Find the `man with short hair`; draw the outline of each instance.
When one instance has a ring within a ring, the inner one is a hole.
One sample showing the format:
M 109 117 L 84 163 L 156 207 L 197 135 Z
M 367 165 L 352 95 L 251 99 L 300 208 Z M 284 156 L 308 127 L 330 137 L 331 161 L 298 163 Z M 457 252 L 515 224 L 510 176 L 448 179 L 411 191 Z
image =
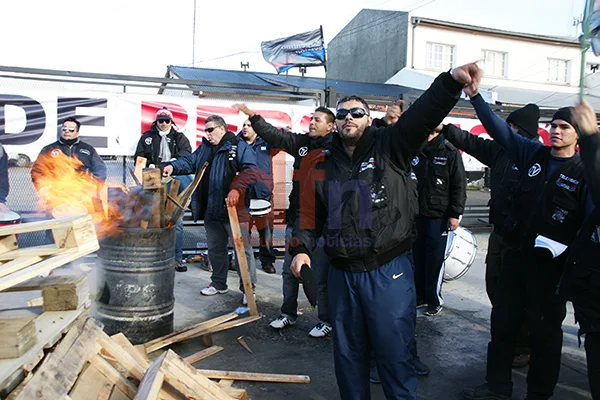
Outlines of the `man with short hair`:
M 57 141 L 47 146 L 43 147 L 31 170 L 31 175 L 32 181 L 37 191 L 42 193 L 42 196 L 50 195 L 50 189 L 47 185 L 47 173 L 51 173 L 57 169 L 56 160 L 61 154 L 76 159 L 82 164 L 78 169 L 81 173 L 88 175 L 97 183 L 99 188 L 103 184 L 107 176 L 107 169 L 104 162 L 92 146 L 80 140 L 80 123 L 75 117 L 69 117 L 64 120 L 60 129 L 60 136 Z
M 487 254 L 485 259 L 486 267 L 485 278 L 486 290 L 492 306 L 497 302 L 500 275 L 506 254 L 510 250 L 503 240 L 505 231 L 504 220 L 508 211 L 509 200 L 513 197 L 521 174 L 515 163 L 509 158 L 507 153 L 497 141 L 485 139 L 467 132 L 452 124 L 446 124 L 442 130 L 444 137 L 454 145 L 490 168 L 491 175 L 490 180 L 489 220 L 493 225 L 493 230 L 489 237 Z M 506 120 L 514 131 L 520 135 L 530 140 L 539 141 L 538 130 L 538 123 L 540 115 L 538 106 L 534 104 L 529 104 L 510 113 Z M 524 322 L 517 341 L 512 367 L 517 368 L 525 367 L 529 362 L 530 351 L 529 340 L 529 333 Z
M 417 306 L 426 305 L 423 315 L 434 316 L 440 313 L 443 305 L 442 286 L 444 272 L 442 267 L 444 260 L 448 232 L 458 229 L 460 216 L 463 214 L 466 200 L 466 176 L 461 154 L 454 146 L 440 135 L 443 125 L 440 124 L 429 136 L 426 145 L 412 161 L 413 169 L 417 177 L 418 187 L 419 211 L 416 221 L 417 236 L 413 248 L 417 302 Z
M 148 167 L 157 166 L 185 155 L 191 154 L 192 149 L 189 141 L 184 134 L 176 130 L 172 112 L 166 106 L 157 111 L 155 120 L 152 124 L 150 130 L 143 133 L 138 143 L 134 157 L 146 157 Z M 184 227 L 182 214 L 176 225 L 176 235 L 175 270 L 179 272 L 183 272 L 187 271 L 187 267 L 183 263 L 183 237 Z M 180 181 L 179 194 L 192 182 L 191 176 L 185 175 L 174 177 Z
M 369 372 L 369 352 L 373 349 L 384 392 L 388 399 L 416 400 L 417 381 L 409 344 L 414 340 L 415 289 L 412 264 L 408 258 L 414 238 L 414 221 L 417 210 L 417 195 L 409 173 L 411 160 L 426 142 L 428 136 L 442 121 L 458 101 L 463 87 L 469 84 L 481 73 L 475 64 L 469 64 L 439 75 L 431 86 L 392 126 L 380 129 L 371 126 L 368 103 L 358 96 L 345 97 L 338 102 L 336 117 L 337 133 L 332 135 L 331 151 L 315 156 L 315 168 L 309 169 L 307 175 L 298 177 L 303 181 L 300 215 L 294 228 L 294 234 L 299 243 L 289 251 L 294 255 L 290 269 L 298 277 L 304 264 L 311 266 L 310 255 L 319 237 L 323 236 L 326 251 L 331 263 L 328 286 L 333 329 L 335 370 L 341 399 L 370 399 Z
M 335 116 L 327 107 L 318 107 L 311 117 L 308 134 L 293 133 L 288 129 L 279 129 L 266 122 L 260 115 L 256 114 L 244 104 L 237 104 L 233 106 L 247 115 L 256 133 L 275 149 L 280 149 L 294 157 L 294 166 L 293 187 L 289 197 L 289 205 L 286 215 L 286 248 L 293 241 L 292 232 L 294 224 L 299 214 L 300 196 L 300 186 L 299 175 L 306 172 L 310 165 L 306 160 L 330 147 L 331 139 L 331 132 L 334 126 Z M 291 255 L 286 251 L 282 272 L 283 284 L 283 303 L 281 307 L 281 315 L 271 322 L 270 326 L 275 329 L 282 329 L 296 324 L 298 303 L 299 279 L 290 271 Z M 332 330 L 329 311 L 327 289 L 328 262 L 321 247 L 313 255 L 313 263 L 318 274 L 319 292 L 317 301 L 319 322 L 308 334 L 312 337 L 319 338 L 327 336 Z
M 402 113 L 401 106 L 403 101 L 399 100 L 394 103 L 394 104 L 387 106 L 385 115 L 381 118 L 377 118 L 372 120 L 372 125 L 379 128 L 380 127 L 390 126 L 396 123 L 400 117 Z
M 254 171 L 257 167 L 256 155 L 250 146 L 227 129 L 227 124 L 221 116 L 213 115 L 205 119 L 205 131 L 206 135 L 201 144 L 193 153 L 168 162 L 163 171 L 164 176 L 199 173 L 205 162 L 209 163 L 198 188 L 194 193 L 191 204 L 192 214 L 194 221 L 203 219 L 208 243 L 208 257 L 213 269 L 210 284 L 201 290 L 202 295 L 211 296 L 228 292 L 227 280 L 228 266 L 228 242 L 232 235 L 228 215 L 227 206 L 236 206 L 240 222 L 245 254 L 253 287 L 256 283 L 256 271 L 253 250 L 248 237 L 248 216 L 243 198 L 249 185 L 255 180 Z M 247 295 L 243 289 L 243 283 L 240 276 L 240 290 L 243 294 L 242 304 L 247 305 Z M 238 256 L 236 258 L 236 266 L 239 274 Z
M 506 234 L 502 237 L 511 250 L 507 254 L 500 275 L 498 295 L 491 314 L 491 340 L 488 346 L 486 383 L 476 388 L 463 390 L 462 395 L 465 400 L 506 400 L 512 397 L 512 376 L 511 372 L 516 340 L 523 322 L 527 318 L 530 335 L 531 354 L 527 376 L 527 400 L 549 399 L 553 394 L 559 375 L 563 334 L 561 326 L 566 314 L 566 301 L 557 291 L 570 246 L 593 207 L 584 175 L 584 166 L 576 149 L 578 142 L 577 121 L 573 119 L 573 107 L 563 107 L 553 114 L 550 131 L 550 146 L 521 137 L 505 122 L 496 115 L 478 93 L 479 83 L 478 79 L 471 87 L 464 89 L 486 131 L 503 147 L 522 173 L 505 220 Z
M 264 200 L 269 202 L 273 202 L 273 195 L 272 160 L 271 147 L 268 143 L 258 136 L 252 127 L 250 120 L 245 120 L 242 126 L 242 129 L 238 136 L 242 138 L 255 152 L 257 156 L 257 165 L 265 174 L 264 179 L 252 184 L 249 189 L 248 194 L 251 199 Z M 265 215 L 257 216 L 250 215 L 249 229 L 251 230 L 252 226 L 256 226 L 259 236 L 259 258 L 261 262 L 262 268 L 266 273 L 272 274 L 276 273 L 274 265 L 276 259 L 273 248 L 273 221 L 274 215 L 272 207 Z M 251 238 L 251 231 L 248 236 Z

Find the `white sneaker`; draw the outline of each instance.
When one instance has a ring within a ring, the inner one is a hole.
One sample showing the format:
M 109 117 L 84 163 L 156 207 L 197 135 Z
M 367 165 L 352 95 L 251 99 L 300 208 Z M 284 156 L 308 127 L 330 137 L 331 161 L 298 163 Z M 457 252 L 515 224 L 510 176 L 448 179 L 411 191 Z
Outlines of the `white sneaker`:
M 247 306 L 248 304 L 247 297 L 245 293 L 243 295 L 242 301 L 242 305 Z M 256 295 L 254 292 L 253 297 L 254 295 L 254 299 L 256 302 Z
M 218 294 L 224 294 L 228 292 L 228 288 L 227 288 L 223 290 L 216 289 L 216 288 L 210 285 L 206 286 L 208 287 L 203 288 L 200 292 L 203 295 L 208 296 L 212 296 Z
M 310 336 L 315 338 L 319 338 L 324 337 L 331 333 L 333 329 L 332 326 L 326 323 L 319 322 L 309 333 Z
M 281 314 L 277 319 L 273 320 L 270 324 L 271 327 L 275 329 L 282 329 L 289 326 L 295 325 L 296 321 L 295 319 L 290 319 L 287 315 Z

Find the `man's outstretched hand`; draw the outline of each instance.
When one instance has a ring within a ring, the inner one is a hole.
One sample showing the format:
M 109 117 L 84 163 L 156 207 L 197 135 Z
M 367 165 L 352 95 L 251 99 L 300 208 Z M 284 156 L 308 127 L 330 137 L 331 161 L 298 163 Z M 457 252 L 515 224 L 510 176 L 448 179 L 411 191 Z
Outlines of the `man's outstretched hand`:
M 477 95 L 481 79 L 483 75 L 483 70 L 475 63 L 471 63 L 452 69 L 452 76 L 456 81 L 465 85 L 465 87 L 463 90 L 467 96 L 471 98 Z
M 255 114 L 253 111 L 248 108 L 246 104 L 242 103 L 237 103 L 231 106 L 236 109 L 237 109 L 245 114 L 250 118 L 254 116 Z

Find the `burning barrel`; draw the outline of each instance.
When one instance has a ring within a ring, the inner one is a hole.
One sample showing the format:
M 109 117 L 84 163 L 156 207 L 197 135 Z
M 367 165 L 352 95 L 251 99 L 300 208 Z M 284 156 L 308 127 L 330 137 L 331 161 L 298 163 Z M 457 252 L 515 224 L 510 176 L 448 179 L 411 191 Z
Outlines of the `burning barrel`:
M 174 280 L 175 226 L 166 228 L 147 229 L 139 228 L 119 228 L 117 232 L 101 240 L 98 257 L 101 264 L 98 269 L 99 273 L 100 292 L 97 304 L 97 314 L 105 327 L 105 331 L 110 335 L 121 332 L 134 344 L 140 344 L 172 332 L 174 317 Z

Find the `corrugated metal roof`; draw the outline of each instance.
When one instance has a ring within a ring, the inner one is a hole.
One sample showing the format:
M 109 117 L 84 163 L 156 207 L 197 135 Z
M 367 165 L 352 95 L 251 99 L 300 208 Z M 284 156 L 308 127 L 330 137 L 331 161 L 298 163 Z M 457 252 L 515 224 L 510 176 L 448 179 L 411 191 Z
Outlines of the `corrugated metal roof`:
M 168 66 L 169 70 L 182 79 L 231 84 L 283 87 L 290 87 L 302 89 L 325 90 L 325 78 L 294 76 L 255 72 L 173 66 Z M 423 91 L 398 85 L 357 82 L 329 79 L 326 85 L 334 87 L 338 95 L 353 94 L 368 97 L 387 97 L 396 98 L 403 94 L 419 94 Z M 246 88 L 242 89 L 227 87 L 218 88 L 204 85 L 198 86 L 198 90 L 226 92 L 243 92 L 249 90 L 251 94 L 254 90 Z M 265 93 L 265 90 L 260 90 L 255 93 Z

